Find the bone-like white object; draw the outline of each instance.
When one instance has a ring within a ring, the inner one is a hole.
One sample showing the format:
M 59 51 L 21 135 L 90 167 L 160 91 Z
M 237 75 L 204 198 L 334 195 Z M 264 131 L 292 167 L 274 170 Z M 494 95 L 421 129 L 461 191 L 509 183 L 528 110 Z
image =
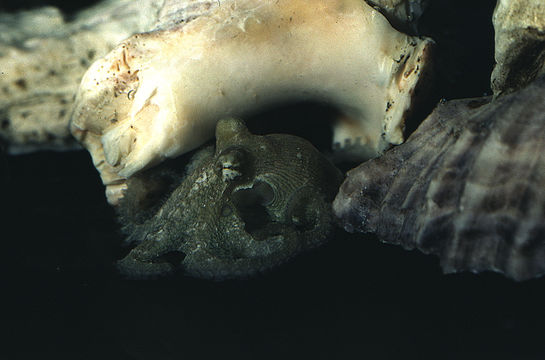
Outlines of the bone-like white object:
M 93 64 L 83 78 L 77 97 L 70 130 L 89 151 L 107 189 L 108 202 L 115 205 L 122 194 L 125 179 L 143 169 L 193 149 L 213 137 L 216 121 L 225 116 L 241 116 L 262 107 L 285 101 L 312 100 L 328 102 L 338 107 L 347 116 L 334 125 L 334 142 L 342 144 L 348 141 L 362 143 L 361 157 L 366 158 L 378 155 L 391 144 L 403 142 L 403 125 L 406 112 L 410 109 L 414 91 L 429 54 L 431 40 L 410 37 L 394 30 L 383 16 L 361 0 L 224 0 L 204 14 L 165 29 L 134 35 L 123 42 L 107 56 Z

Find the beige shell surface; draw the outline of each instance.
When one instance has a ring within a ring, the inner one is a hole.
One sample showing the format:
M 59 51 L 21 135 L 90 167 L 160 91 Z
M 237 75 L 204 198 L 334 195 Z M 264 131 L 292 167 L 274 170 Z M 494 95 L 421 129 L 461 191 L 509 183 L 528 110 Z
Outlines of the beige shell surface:
M 391 145 L 402 143 L 404 120 L 413 104 L 417 86 L 428 67 L 433 41 L 405 35 L 395 30 L 381 14 L 361 0 L 261 0 L 224 1 L 218 2 L 185 1 L 164 3 L 157 30 L 134 35 L 123 42 L 107 55 L 93 64 L 84 76 L 78 92 L 71 124 L 71 132 L 89 151 L 106 187 L 109 202 L 115 205 L 121 196 L 125 180 L 140 171 L 196 148 L 213 137 L 213 129 L 219 119 L 226 116 L 243 116 L 280 103 L 300 101 L 320 101 L 336 107 L 345 115 L 333 125 L 333 141 L 343 146 L 350 142 L 360 159 L 376 156 Z
M 491 86 L 495 96 L 512 92 L 523 87 L 545 72 L 545 2 L 541 0 L 512 1 L 508 0 L 498 0 L 493 15 L 493 21 L 495 33 L 495 56 L 496 64 L 491 77 Z
M 399 244 L 408 249 L 417 248 L 423 252 L 439 255 L 444 272 L 493 270 L 518 280 L 539 276 L 545 273 L 545 135 L 545 77 L 541 77 L 525 89 L 487 104 L 489 98 L 451 101 L 440 105 L 421 125 L 406 143 L 388 152 L 381 158 L 369 161 L 350 171 L 334 202 L 334 210 L 346 230 L 375 233 L 384 242 Z
M 74 98 L 82 78 L 91 63 L 105 55 L 121 41 L 136 32 L 148 31 L 153 28 L 158 20 L 157 12 L 164 0 L 107 0 L 99 3 L 72 16 L 63 15 L 60 10 L 51 6 L 13 13 L 0 13 L 0 141 L 6 142 L 8 153 L 15 154 L 49 149 L 60 150 L 79 149 L 78 145 L 70 133 L 68 125 L 74 104 Z

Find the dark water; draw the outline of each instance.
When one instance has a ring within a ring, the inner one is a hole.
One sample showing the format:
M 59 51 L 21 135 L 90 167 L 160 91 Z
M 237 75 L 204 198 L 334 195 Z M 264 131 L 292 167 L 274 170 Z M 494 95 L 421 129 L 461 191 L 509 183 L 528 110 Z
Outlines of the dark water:
M 0 4 L 0 11 L 11 12 L 15 12 L 15 11 L 32 9 L 45 6 L 53 6 L 62 9 L 65 14 L 69 16 L 77 11 L 86 7 L 91 6 L 99 2 L 98 0 L 76 0 L 72 1 L 64 0 L 3 0 Z
M 1 219 L 3 326 L 9 332 L 0 351 L 8 359 L 27 359 L 48 355 L 81 359 L 176 359 L 241 358 L 256 359 L 291 358 L 342 359 L 363 358 L 376 359 L 423 358 L 446 359 L 542 359 L 545 354 L 545 278 L 517 284 L 496 274 L 441 275 L 435 258 L 381 244 L 374 239 L 340 233 L 326 246 L 299 258 L 275 272 L 247 281 L 211 282 L 179 276 L 163 280 L 133 281 L 121 279 L 112 265 L 121 253 L 121 241 L 112 211 L 106 203 L 98 176 L 85 152 L 43 153 L 8 158 L 11 177 L 2 199 L 4 214 Z

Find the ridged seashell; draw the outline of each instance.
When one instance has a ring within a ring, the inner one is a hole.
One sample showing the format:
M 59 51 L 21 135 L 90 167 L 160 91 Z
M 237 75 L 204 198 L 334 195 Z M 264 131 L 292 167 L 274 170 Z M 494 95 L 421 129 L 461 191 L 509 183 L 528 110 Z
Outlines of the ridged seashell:
M 525 89 L 487 104 L 487 99 L 450 101 L 437 107 L 405 144 L 395 148 L 380 158 L 364 163 L 350 171 L 334 202 L 334 211 L 347 231 L 374 233 L 384 242 L 398 244 L 408 249 L 417 248 L 424 252 L 439 255 L 444 272 L 450 273 L 467 270 L 475 272 L 487 270 L 498 271 L 518 281 L 545 274 L 545 77 L 541 77 Z

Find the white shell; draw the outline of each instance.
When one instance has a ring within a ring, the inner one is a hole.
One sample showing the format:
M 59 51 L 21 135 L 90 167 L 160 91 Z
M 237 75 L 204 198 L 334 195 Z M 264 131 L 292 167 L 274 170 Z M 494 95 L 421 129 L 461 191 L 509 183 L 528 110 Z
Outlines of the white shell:
M 158 5 L 164 1 L 152 0 L 111 0 L 102 2 L 71 17 L 71 21 L 66 21 L 66 17 L 56 8 L 48 7 L 16 13 L 0 13 L 0 138 L 7 143 L 8 152 L 14 154 L 36 150 L 51 149 L 61 150 L 79 148 L 69 132 L 68 125 L 78 87 L 85 72 L 93 61 L 105 55 L 121 41 L 134 33 L 151 30 L 157 22 Z
M 374 157 L 391 145 L 403 142 L 404 118 L 411 105 L 415 88 L 428 60 L 432 41 L 408 36 L 394 30 L 382 15 L 360 0 L 259 0 L 240 0 L 215 2 L 167 1 L 163 24 L 155 31 L 135 35 L 124 41 L 107 56 L 93 64 L 84 76 L 77 97 L 70 130 L 90 152 L 105 185 L 118 185 L 133 174 L 168 158 L 175 157 L 197 147 L 213 137 L 214 124 L 222 117 L 239 116 L 284 101 L 310 100 L 325 101 L 337 107 L 346 115 L 334 125 L 334 143 L 360 143 L 360 158 Z M 110 203 L 116 204 L 117 196 L 109 196 Z

